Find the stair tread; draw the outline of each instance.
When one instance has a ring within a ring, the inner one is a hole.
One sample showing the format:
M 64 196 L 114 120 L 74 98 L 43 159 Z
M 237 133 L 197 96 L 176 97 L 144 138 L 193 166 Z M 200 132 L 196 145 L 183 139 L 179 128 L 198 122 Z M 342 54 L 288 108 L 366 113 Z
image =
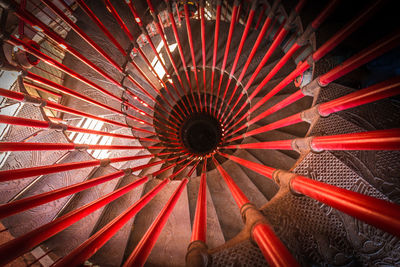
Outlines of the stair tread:
M 258 149 L 248 149 L 247 151 L 253 155 L 264 164 L 270 167 L 281 169 L 288 170 L 295 164 L 296 160 L 288 155 L 283 153 L 278 150 Z M 251 137 L 247 137 L 244 141 L 244 143 L 255 143 L 259 142 L 257 138 Z
M 47 246 L 52 247 L 55 253 L 59 256 L 65 256 L 82 243 L 87 240 L 101 215 L 104 208 L 103 206 L 59 233 L 49 239 L 45 242 Z M 66 207 L 62 209 L 58 217 L 60 217 L 81 207 L 115 190 L 115 188 L 119 181 L 119 179 L 114 179 L 107 182 L 85 190 L 75 194 L 67 203 Z M 117 170 L 110 166 L 105 167 L 100 167 L 93 171 L 89 178 L 91 179 L 111 173 L 115 172 Z M 72 235 L 74 238 L 70 239 Z
M 130 233 L 132 229 L 132 225 L 135 217 L 133 217 L 102 247 L 88 260 L 91 262 L 96 263 L 102 266 L 117 266 L 121 265 L 124 255 L 124 249 L 120 249 L 126 247 Z M 145 185 L 143 184 L 107 205 L 92 232 L 92 236 L 94 234 L 111 221 L 125 211 L 140 199 Z M 124 186 L 137 180 L 139 177 L 129 175 L 122 178 L 121 182 L 116 189 Z
M 225 240 L 222 231 L 214 205 L 208 185 L 206 194 L 207 198 L 207 221 L 206 230 L 206 243 L 209 249 L 217 247 L 225 243 Z M 188 187 L 188 195 L 190 215 L 191 219 L 192 229 L 193 231 L 193 225 L 196 208 L 197 203 L 198 193 L 200 182 L 201 177 L 194 177 L 189 180 Z
M 276 194 L 279 189 L 279 186 L 271 179 L 255 172 L 251 170 L 245 166 L 241 165 L 239 165 L 251 180 L 253 184 L 257 187 L 259 191 L 263 193 L 263 194 L 267 200 L 271 200 L 274 195 Z M 258 160 L 258 159 L 249 152 L 246 150 L 242 150 L 240 154 L 240 157 L 246 160 L 257 163 L 262 164 L 262 162 Z M 266 203 L 265 201 L 262 205 Z
M 235 162 L 228 160 L 221 165 L 225 170 L 229 170 L 229 174 L 233 180 L 242 191 L 252 204 L 259 208 L 267 202 L 267 200 L 265 197 L 258 189 L 253 183 L 252 181 L 244 171 Z M 238 158 L 243 156 L 240 150 L 237 154 Z
M 185 258 L 187 246 L 189 245 L 191 233 L 189 206 L 188 204 L 187 189 L 185 188 L 183 192 L 171 214 L 147 260 L 145 266 L 185 266 Z M 131 234 L 125 252 L 125 259 L 129 256 L 151 224 L 157 216 L 179 184 L 180 182 L 176 181 L 172 181 L 164 187 L 161 192 L 154 197 L 136 216 Z M 154 178 L 146 184 L 144 191 L 146 193 L 162 181 Z
M 229 240 L 238 234 L 242 229 L 244 225 L 241 217 L 239 209 L 231 194 L 225 182 L 216 169 L 207 172 L 207 183 L 220 224 L 225 240 Z
M 51 221 L 52 221 L 59 211 L 67 202 L 70 196 L 68 196 L 56 200 L 33 208 L 3 219 L 3 223 L 9 228 L 11 233 L 15 236 L 19 236 L 26 233 Z M 92 169 L 93 168 L 84 168 L 82 169 L 73 170 L 66 172 L 62 172 L 45 175 L 35 182 L 20 195 L 20 198 L 24 198 L 47 192 L 83 181 Z M 85 152 L 77 151 L 73 151 L 66 156 L 60 163 L 75 162 L 87 160 L 91 159 L 89 155 Z

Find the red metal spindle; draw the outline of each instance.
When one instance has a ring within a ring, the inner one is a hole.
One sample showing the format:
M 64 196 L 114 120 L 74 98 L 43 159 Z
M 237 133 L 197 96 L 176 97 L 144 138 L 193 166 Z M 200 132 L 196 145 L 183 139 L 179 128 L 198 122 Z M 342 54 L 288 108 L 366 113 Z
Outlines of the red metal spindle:
M 151 190 L 125 211 L 117 217 L 115 218 L 100 230 L 93 235 L 78 247 L 72 251 L 72 252 L 55 263 L 54 267 L 69 266 L 80 266 L 83 262 L 89 258 L 94 254 L 110 239 L 134 216 L 144 207 L 169 183 L 170 179 L 166 179 Z
M 290 187 L 294 191 L 308 196 L 339 210 L 395 235 L 399 237 L 400 229 L 400 210 L 399 205 L 351 191 L 310 179 L 306 177 L 300 176 L 293 174 L 293 178 L 289 182 Z M 271 179 L 277 169 L 273 168 L 249 161 L 230 155 L 219 152 L 219 154 L 236 162 L 254 171 Z
M 324 44 L 305 61 L 301 64 L 276 86 L 260 101 L 255 105 L 249 109 L 248 113 L 251 113 L 262 105 L 271 97 L 281 90 L 288 84 L 310 67 L 311 61 L 317 62 L 319 60 L 338 45 L 347 37 L 359 27 L 375 12 L 377 7 L 382 3 L 382 0 L 378 0 L 369 6 L 349 23 L 338 32 L 335 34 Z M 243 110 L 244 106 L 236 113 L 234 117 L 235 117 Z M 246 116 L 242 116 L 239 120 L 243 120 Z
M 150 253 L 156 242 L 162 230 L 174 208 L 185 187 L 188 182 L 188 179 L 184 178 L 179 185 L 155 220 L 149 228 L 129 257 L 123 266 L 125 267 L 130 266 L 143 266 Z
M 258 245 L 260 249 L 270 266 L 300 266 L 298 263 L 288 250 L 275 234 L 271 228 L 271 227 L 264 223 L 260 223 L 255 225 L 252 232 L 252 236 L 254 240 Z
M 110 62 L 116 69 L 121 70 L 121 67 L 98 45 L 85 33 L 63 12 L 53 3 L 49 0 L 41 0 L 46 6 L 56 14 L 84 40 L 94 49 Z
M 293 150 L 292 145 L 292 139 L 288 139 L 290 140 L 283 140 L 271 141 L 254 143 L 250 143 L 235 145 L 229 145 L 222 148 L 226 149 L 270 149 L 289 150 Z
M 258 48 L 263 40 L 264 37 L 271 24 L 272 18 L 280 2 L 280 0 L 275 0 L 275 1 L 269 13 L 257 38 L 249 55 L 238 79 L 234 89 L 233 88 L 232 94 L 228 101 L 225 109 L 223 113 L 224 115 L 228 107 L 237 91 L 238 88 L 245 75 L 250 64 L 256 53 Z M 230 111 L 226 117 L 227 118 L 229 117 L 234 108 L 230 110 Z M 240 99 L 238 99 L 234 106 L 235 108 L 238 102 L 239 104 Z M 225 121 L 228 119 L 223 120 Z
M 192 87 L 189 74 L 188 67 L 187 67 L 181 42 L 178 34 L 178 30 L 175 22 L 173 13 L 171 5 L 169 0 L 165 0 L 167 5 L 167 9 L 169 18 L 176 42 L 177 42 L 178 49 L 181 60 L 182 65 L 184 69 L 186 78 L 189 86 L 189 90 L 188 91 L 192 92 Z M 190 98 L 189 100 L 188 94 L 184 94 L 187 100 L 189 104 L 190 102 Z M 191 111 L 194 111 L 193 106 L 189 105 Z M 186 105 L 184 104 L 186 109 L 187 109 Z M 179 12 L 178 10 L 177 8 L 177 12 Z M 189 109 L 188 112 L 190 113 Z
M 104 0 L 105 3 L 107 8 L 117 21 L 121 28 L 131 41 L 134 39 L 133 36 L 126 25 L 123 21 L 121 17 L 119 15 L 117 11 L 114 7 L 110 1 L 111 0 Z
M 191 239 L 190 243 L 191 242 L 199 240 L 205 243 L 206 242 L 207 222 L 207 202 L 206 191 L 207 187 L 206 183 L 207 161 L 206 157 L 204 160 L 201 177 L 199 188 L 195 214 Z
M 215 30 L 214 37 L 213 60 L 211 80 L 210 95 L 210 115 L 212 112 L 213 104 L 213 97 L 214 81 L 215 71 L 217 58 L 218 46 L 219 32 L 221 16 L 221 0 L 219 0 L 218 2 L 217 0 L 217 5 L 216 10 L 217 8 L 216 15 Z
M 134 17 L 135 21 L 138 25 L 149 44 L 151 48 L 156 56 L 166 75 L 172 86 L 176 92 L 180 92 L 179 91 L 176 86 L 173 82 L 171 77 L 172 77 L 166 67 L 160 55 L 160 54 L 155 47 L 153 42 L 146 29 L 143 23 L 134 6 L 132 1 L 128 1 L 126 2 L 131 12 Z M 168 91 L 168 89 L 166 86 L 166 90 Z
M 364 132 L 327 136 L 319 136 L 311 137 L 310 148 L 312 151 L 335 150 L 400 150 L 400 129 L 390 129 L 388 130 L 383 130 Z M 290 150 L 294 149 L 293 141 L 297 140 L 302 141 L 306 140 L 302 138 L 295 139 L 271 141 L 254 143 L 250 143 L 235 145 L 229 145 L 222 148 L 227 149 L 269 149 Z
M 239 127 L 231 133 L 225 136 L 227 137 L 234 134 L 247 127 L 266 117 L 283 108 L 295 102 L 300 99 L 304 96 L 301 90 L 299 90 L 294 93 L 277 104 L 258 115 L 246 123 Z M 226 132 L 228 132 L 237 125 L 237 124 L 241 122 L 239 120 L 236 122 L 230 127 L 228 129 Z
M 204 103 L 204 109 L 201 111 L 206 110 L 207 103 L 207 99 L 206 95 L 207 91 L 206 84 L 206 47 L 205 34 L 206 36 L 205 29 L 205 7 L 204 9 L 205 4 L 204 0 L 201 0 L 199 4 L 199 6 L 200 10 L 199 10 L 201 18 L 201 35 L 202 51 L 203 71 L 203 75 Z
M 176 74 L 178 80 L 182 88 L 184 88 L 184 86 L 177 67 L 170 50 L 162 27 L 162 23 L 157 16 L 156 12 L 151 2 L 151 0 L 147 0 L 148 5 L 151 13 L 153 17 L 153 21 L 156 27 L 156 29 L 161 38 L 163 43 L 164 43 L 164 47 L 166 51 L 172 66 Z M 176 92 L 177 94 L 180 98 L 182 97 L 181 93 L 177 90 Z
M 110 1 L 111 0 L 104 0 L 106 4 L 107 7 L 114 17 L 118 23 L 130 40 L 134 44 L 134 48 L 138 51 L 142 58 L 155 76 L 156 76 L 158 80 L 166 90 L 169 95 L 170 95 L 173 100 L 174 98 L 167 86 L 157 73 L 144 53 L 135 40 L 127 27 Z M 172 107 L 169 102 L 164 96 L 157 88 L 155 85 L 153 85 L 149 79 L 135 63 L 132 59 L 130 62 L 141 74 L 146 80 L 168 105 Z M 179 113 L 175 114 L 182 119 L 182 118 Z M 184 113 L 180 106 L 177 107 Z M 168 111 L 164 109 L 164 110 L 168 112 Z M 186 105 L 185 108 L 187 109 Z
M 322 86 L 326 86 L 333 81 L 339 78 L 370 61 L 380 56 L 386 52 L 396 47 L 400 44 L 400 30 L 382 39 L 348 59 L 343 63 L 324 74 L 319 77 L 319 84 Z
M 257 1 L 253 1 L 246 24 L 245 28 L 243 32 L 241 40 L 239 44 L 233 64 L 231 69 L 229 78 L 223 94 L 223 99 L 225 99 L 229 87 L 236 69 L 243 48 L 253 20 L 255 14 L 255 10 L 257 5 Z M 222 118 L 224 114 L 223 113 L 221 117 L 221 110 L 223 105 L 221 105 L 218 112 L 218 117 Z M 227 108 L 227 107 L 228 106 L 224 107 Z
M 260 248 L 264 256 L 270 265 L 283 266 L 299 266 L 296 261 L 287 249 L 279 239 L 275 235 L 270 227 L 262 222 L 255 225 L 251 232 L 251 234 L 254 240 Z M 240 209 L 246 204 L 250 203 L 247 198 L 229 175 L 222 167 L 214 157 L 213 159 L 214 163 L 223 178 L 227 184 L 228 187 L 231 192 L 234 199 Z
M 256 172 L 268 178 L 272 179 L 273 172 L 277 170 L 274 168 L 269 167 L 262 164 L 257 163 L 240 158 L 239 157 L 224 153 L 220 152 L 218 152 L 218 154 L 227 158 L 239 164 Z
M 227 142 L 231 142 L 237 140 L 247 137 L 255 135 L 260 133 L 264 133 L 272 130 L 302 122 L 303 121 L 301 115 L 301 113 L 298 113 L 291 116 L 272 123 L 258 128 L 233 138 L 228 139 Z
M 190 16 L 188 7 L 186 2 L 185 1 L 184 6 L 185 18 L 187 34 L 188 35 L 188 39 L 190 50 L 192 61 L 194 75 L 198 92 L 198 96 L 201 105 L 200 90 L 198 80 L 197 68 L 196 64 L 194 48 L 192 32 L 190 22 Z M 197 106 L 197 102 L 195 98 L 193 93 L 192 95 L 195 106 L 197 112 L 199 112 L 199 107 Z
M 62 92 L 78 98 L 84 101 L 95 105 L 102 108 L 113 112 L 120 115 L 126 116 L 142 124 L 153 125 L 148 122 L 134 116 L 128 113 L 125 113 L 120 110 L 116 109 L 94 100 L 90 98 L 71 89 L 65 87 L 59 84 L 54 82 L 32 73 L 28 71 L 25 77 L 36 82 L 41 83 L 54 89 L 58 90 Z M 137 108 L 132 104 L 128 102 L 123 102 L 127 106 L 142 114 L 144 111 Z M 166 125 L 169 129 L 175 129 L 167 125 Z M 50 104 L 55 106 L 55 103 Z M 169 122 L 173 125 L 175 123 Z M 122 102 L 122 98 L 121 101 Z
M 115 38 L 107 29 L 104 25 L 99 19 L 93 12 L 86 4 L 83 0 L 76 0 L 76 1 L 81 8 L 91 19 L 101 30 L 113 44 L 122 54 L 122 55 L 126 57 L 127 53 L 125 50 Z
M 359 106 L 365 104 L 373 102 L 400 94 L 400 75 L 394 78 L 371 86 L 355 92 L 322 104 L 318 107 L 318 111 L 321 116 L 327 116 L 330 114 L 344 110 Z
M 392 234 L 400 238 L 400 206 L 394 203 L 384 200 L 379 199 L 341 188 L 301 176 L 296 176 L 290 180 L 290 188 L 296 192 L 297 192 L 308 196 L 332 207 L 374 226 Z
M 238 7 L 239 5 L 240 7 L 240 2 L 237 0 L 235 0 L 232 13 L 229 31 L 227 39 L 226 44 L 222 65 L 220 71 L 220 77 L 217 92 L 215 106 L 214 112 L 214 116 L 218 115 L 217 114 L 218 102 L 222 83 L 223 77 L 225 70 L 229 53 L 231 43 L 234 29 L 235 27 L 235 19 L 237 15 Z
M 154 45 L 154 44 L 141 19 L 133 4 L 133 1 L 126 1 L 127 4 L 135 20 L 135 21 L 141 30 L 143 34 L 148 42 L 150 46 L 157 58 L 160 64 L 169 78 L 171 77 L 160 55 Z
M 394 96 L 399 94 L 399 76 L 389 80 L 372 86 L 325 103 L 321 104 L 318 108 L 318 112 L 320 112 L 320 115 L 328 115 L 334 112 L 340 111 L 376 101 L 387 97 Z M 264 132 L 301 122 L 301 112 L 294 115 L 289 117 L 288 117 L 251 131 L 239 136 L 233 138 L 227 140 L 232 141 Z M 231 136 L 230 133 L 227 137 Z
M 267 5 L 265 4 L 263 4 L 263 6 L 262 10 L 261 10 L 255 26 L 256 31 L 261 23 L 263 17 L 267 8 Z
M 68 227 L 74 223 L 90 214 L 96 210 L 102 207 L 125 194 L 147 181 L 149 177 L 143 177 L 119 189 L 114 191 L 71 212 L 53 221 L 5 243 L 0 246 L 0 264 L 4 265 L 10 262 L 14 259 L 28 252 L 33 248 L 54 235 Z
M 154 177 L 157 176 L 163 172 L 172 168 L 180 164 L 186 160 L 185 158 L 182 159 L 170 165 L 164 167 L 157 171 L 152 174 Z M 185 153 L 185 155 L 189 154 L 190 153 Z
M 358 133 L 344 134 L 340 135 L 326 136 L 320 136 L 312 138 L 311 144 L 311 148 L 316 151 L 325 150 L 400 150 L 400 129 L 391 129 L 387 130 L 381 130 Z
M 160 149 L 166 148 L 161 146 L 150 146 L 146 147 L 142 146 L 131 146 L 109 145 L 90 145 L 84 144 L 62 143 L 34 143 L 22 142 L 24 143 L 18 142 L 0 142 L 0 151 L 29 151 L 33 150 L 37 151 L 52 150 L 65 150 L 88 149 L 95 149 L 118 150 L 129 150 L 152 149 Z
M 175 6 L 176 10 L 179 23 L 181 24 L 181 17 L 180 12 L 178 7 L 178 3 L 175 2 Z
M 60 172 L 83 168 L 99 166 L 108 159 L 101 160 L 93 160 L 87 161 L 58 164 L 26 168 L 17 169 L 0 171 L 0 182 L 8 181 L 30 177 Z M 130 157 L 110 158 L 110 163 L 120 162 L 134 160 L 148 158 L 144 156 L 132 156 Z M 133 172 L 149 167 L 161 164 L 167 161 L 167 160 L 161 160 L 148 164 L 141 165 L 136 167 L 132 169 Z M 159 156 L 172 154 L 177 152 L 170 152 L 166 153 L 162 153 L 158 154 Z M 172 160 L 178 158 L 178 156 L 168 160 Z
M 188 160 L 188 162 L 181 167 L 169 177 L 169 179 L 174 180 L 176 176 L 183 172 L 189 165 L 193 163 L 196 159 L 194 158 L 195 159 Z
M 126 173 L 122 170 L 113 173 L 102 176 L 69 186 L 61 188 L 51 191 L 25 198 L 1 205 L 0 206 L 0 218 L 3 219 L 4 218 L 32 208 L 55 200 L 87 189 L 106 182 L 123 176 Z
M 244 205 L 250 202 L 249 201 L 248 199 L 225 170 L 223 168 L 213 156 L 213 161 L 220 174 L 226 183 L 235 201 L 239 208 L 239 209 Z
M 46 121 L 35 120 L 17 117 L 2 115 L 0 115 L 0 123 L 23 126 L 40 128 L 49 129 L 57 129 L 64 130 L 72 132 L 79 132 L 100 135 L 105 136 L 109 136 L 119 138 L 138 140 L 141 140 L 151 142 L 160 142 L 159 140 L 147 138 L 140 138 L 135 136 L 112 133 L 94 130 L 67 125 L 48 122 Z
M 277 37 L 272 43 L 268 49 L 260 63 L 250 78 L 246 85 L 242 90 L 247 91 L 263 68 L 278 46 L 280 45 L 284 38 L 287 34 L 289 30 L 289 23 L 286 23 L 285 25 L 279 33 Z M 240 101 L 244 94 L 240 94 L 242 95 L 239 95 L 238 100 Z M 254 93 L 257 94 L 258 92 Z
M 21 40 L 11 36 L 7 42 L 13 45 L 23 46 L 25 50 L 39 58 L 43 60 L 48 64 L 53 66 L 60 70 L 85 83 L 91 87 L 97 90 L 119 102 L 123 103 L 132 108 L 137 110 L 137 108 L 128 102 L 123 102 L 121 98 L 113 94 L 101 87 L 79 74 L 74 71 L 66 66 L 53 59 L 42 53 L 38 50 L 30 46 L 26 43 Z M 53 88 L 64 87 L 54 82 L 48 80 L 39 76 L 28 72 L 27 77 L 34 79 L 28 76 L 34 76 L 38 82 L 41 80 L 46 82 L 54 85 Z M 147 123 L 142 120 L 136 118 L 138 121 L 143 121 L 143 123 Z M 143 104 L 145 102 L 140 100 L 139 102 Z M 150 107 L 147 103 L 145 107 Z M 87 102 L 88 97 L 85 97 Z M 127 114 L 128 117 L 132 115 Z M 105 105 L 101 104 L 104 108 Z M 131 92 L 128 89 L 127 92 Z M 122 113 L 119 110 L 118 113 Z M 94 103 L 93 99 L 91 102 Z M 132 116 L 133 120 L 135 117 Z
M 123 49 L 119 43 L 113 36 L 111 33 L 104 25 L 100 20 L 93 12 L 84 2 L 83 0 L 79 0 L 78 3 L 81 7 L 94 22 L 109 39 L 118 49 L 124 57 L 127 57 L 127 52 Z M 162 107 L 162 105 L 145 89 L 130 75 L 127 75 L 128 79 L 146 95 L 152 100 L 157 103 Z M 131 60 L 130 63 L 133 67 L 137 69 L 140 74 L 149 84 L 156 92 L 158 91 L 155 86 L 148 78 L 140 68 Z M 167 101 L 166 102 L 172 109 L 172 105 Z M 176 101 L 172 94 L 171 97 L 174 101 Z M 179 96 L 179 92 L 177 91 L 177 92 Z M 162 99 L 166 100 L 165 98 Z

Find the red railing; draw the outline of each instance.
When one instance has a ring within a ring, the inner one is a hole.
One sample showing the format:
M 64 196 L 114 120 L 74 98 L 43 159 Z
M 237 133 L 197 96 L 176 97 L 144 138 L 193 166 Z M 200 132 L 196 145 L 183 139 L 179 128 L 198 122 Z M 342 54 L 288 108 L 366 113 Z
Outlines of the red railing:
M 394 203 L 368 196 L 321 182 L 305 177 L 279 170 L 253 162 L 231 155 L 223 153 L 218 153 L 221 155 L 271 179 L 275 179 L 283 186 L 289 186 L 294 192 L 306 195 L 359 219 L 386 231 L 396 236 L 400 236 L 400 206 Z
M 297 262 L 279 239 L 274 233 L 270 227 L 264 222 L 260 222 L 255 224 L 252 228 L 251 234 L 266 259 L 270 265 L 275 266 L 299 266 Z M 246 196 L 244 194 L 229 175 L 218 162 L 214 157 L 213 159 L 214 163 L 219 172 L 226 183 L 234 199 L 239 208 L 242 209 L 245 205 L 250 203 Z
M 147 102 L 84 56 L 25 8 L 25 0 L 19 5 L 15 0 L 9 0 L 12 12 L 24 23 L 42 33 L 55 44 L 59 46 L 131 97 L 141 108 L 111 92 L 21 39 L 11 36 L 5 39 L 8 44 L 20 47 L 40 60 L 100 92 L 128 110 L 143 115 L 138 117 L 100 102 L 74 90 L 28 71 L 24 75 L 23 84 L 58 97 L 66 94 L 146 126 L 154 127 L 154 131 L 111 120 L 26 94 L 0 88 L 0 96 L 51 109 L 162 137 L 166 141 L 88 129 L 46 121 L 0 115 L 0 123 L 30 127 L 85 133 L 157 143 L 153 146 L 107 145 L 94 145 L 67 143 L 0 142 L 0 151 L 30 151 L 102 149 L 127 150 L 152 150 L 169 151 L 146 155 L 109 158 L 0 171 L 0 182 L 4 182 L 91 167 L 106 166 L 111 163 L 132 161 L 166 156 L 167 158 L 105 175 L 47 192 L 0 205 L 0 218 L 4 218 L 122 177 L 131 173 L 158 165 L 163 166 L 150 174 L 155 177 L 173 168 L 177 169 L 140 199 L 65 257 L 56 262 L 55 266 L 78 266 L 88 259 L 111 238 L 172 180 L 188 171 L 160 213 L 126 261 L 124 266 L 143 266 L 185 187 L 202 159 L 203 162 L 191 240 L 206 243 L 207 223 L 207 157 L 211 156 L 216 168 L 225 182 L 241 212 L 246 216 L 245 207 L 251 207 L 251 203 L 229 174 L 217 160 L 216 155 L 225 157 L 268 178 L 273 179 L 283 188 L 290 189 L 292 193 L 305 195 L 346 213 L 397 236 L 400 232 L 400 209 L 397 204 L 358 193 L 223 153 L 219 149 L 265 149 L 321 151 L 326 150 L 400 150 L 400 129 L 392 129 L 327 136 L 321 136 L 234 145 L 228 143 L 247 137 L 304 121 L 311 122 L 309 115 L 324 116 L 400 94 L 400 76 L 316 106 L 310 109 L 234 137 L 237 132 L 312 93 L 315 87 L 324 87 L 344 75 L 399 45 L 400 39 L 399 31 L 365 49 L 316 79 L 308 85 L 254 118 L 244 125 L 238 126 L 249 115 L 256 111 L 282 89 L 338 45 L 368 19 L 383 1 L 376 1 L 338 32 L 287 76 L 241 117 L 237 119 L 248 103 L 235 110 L 244 94 L 240 93 L 231 109 L 230 105 L 260 45 L 269 29 L 280 1 L 275 1 L 253 46 L 227 103 L 219 102 L 222 83 L 236 23 L 243 8 L 239 1 L 234 2 L 228 34 L 220 72 L 220 77 L 214 103 L 214 79 L 217 60 L 221 14 L 221 1 L 217 1 L 212 64 L 209 112 L 217 118 L 225 129 L 223 143 L 216 151 L 203 157 L 189 153 L 181 142 L 178 130 L 187 115 L 194 111 L 207 111 L 205 2 L 200 0 L 199 11 L 204 92 L 204 103 L 201 98 L 189 10 L 186 1 L 184 7 L 187 35 L 197 89 L 198 100 L 195 96 L 170 1 L 166 0 L 170 22 L 193 101 L 189 100 L 189 94 L 182 95 L 174 83 L 160 54 L 155 47 L 132 1 L 126 2 L 136 22 L 166 74 L 168 80 L 179 98 L 186 97 L 187 105 L 184 100 L 174 108 L 177 101 L 166 84 L 154 68 L 110 0 L 105 0 L 106 6 L 158 81 L 174 102 L 169 101 L 133 59 L 130 51 L 126 51 L 98 17 L 83 0 L 76 1 L 82 9 L 107 37 L 118 50 L 165 103 L 171 111 L 150 93 L 50 0 L 40 0 L 121 74 L 152 101 Z M 0 264 L 5 264 L 29 251 L 47 239 L 148 181 L 147 175 L 129 184 L 8 242 L 0 245 Z M 284 266 L 298 266 L 297 262 L 264 219 L 258 212 L 260 220 L 251 227 L 251 237 L 257 244 L 270 265 Z M 311 33 L 315 31 L 333 10 L 339 1 L 333 0 L 325 7 L 250 95 L 248 100 L 252 101 L 263 88 L 307 41 Z M 288 18 L 279 26 L 271 44 L 260 63 L 244 87 L 244 92 L 249 89 L 274 52 L 281 44 L 288 33 L 292 23 L 305 4 L 305 0 L 300 0 Z M 253 0 L 222 98 L 226 98 L 255 15 L 257 2 Z M 154 23 L 170 62 L 183 91 L 185 87 L 179 73 L 178 67 L 169 48 L 162 22 L 151 2 L 146 0 Z M 258 29 L 266 8 L 265 4 L 256 23 Z M 155 108 L 155 104 L 159 105 L 166 113 Z M 61 1 L 67 10 L 73 11 Z

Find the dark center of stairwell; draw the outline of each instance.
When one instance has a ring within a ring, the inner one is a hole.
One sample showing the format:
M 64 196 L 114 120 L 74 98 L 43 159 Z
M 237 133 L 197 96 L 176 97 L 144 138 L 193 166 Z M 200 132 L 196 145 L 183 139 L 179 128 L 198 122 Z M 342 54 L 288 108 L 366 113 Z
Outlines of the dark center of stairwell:
M 188 150 L 194 154 L 199 155 L 205 155 L 214 151 L 218 146 L 221 142 L 222 133 L 222 129 L 218 120 L 212 116 L 206 113 L 194 113 L 189 116 L 182 125 L 180 129 L 180 137 L 183 143 Z

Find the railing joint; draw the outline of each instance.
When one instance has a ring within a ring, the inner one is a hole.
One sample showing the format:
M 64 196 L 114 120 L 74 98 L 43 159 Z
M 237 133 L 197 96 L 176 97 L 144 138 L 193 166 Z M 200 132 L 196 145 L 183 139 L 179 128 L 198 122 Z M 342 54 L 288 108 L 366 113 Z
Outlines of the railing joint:
M 108 158 L 104 158 L 106 159 L 100 159 L 100 167 L 104 167 L 108 166 L 111 162 L 112 161 Z
M 319 104 L 318 104 L 313 107 L 303 111 L 300 114 L 301 119 L 305 122 L 307 122 L 311 124 L 315 122 L 319 117 L 320 119 L 320 114 L 318 108 L 319 110 Z
M 211 261 L 207 246 L 203 241 L 199 240 L 195 240 L 189 244 L 186 255 L 186 266 L 197 267 L 206 267 Z
M 132 174 L 132 169 L 130 168 L 125 169 L 123 170 L 125 175 L 127 176 L 128 175 Z
M 37 107 L 45 107 L 47 103 L 46 102 L 45 100 L 38 98 L 25 94 L 24 93 L 24 98 L 22 102 L 25 103 L 31 104 Z
M 87 144 L 76 144 L 75 147 L 76 150 L 83 151 L 89 149 L 89 145 Z
M 305 30 L 297 40 L 296 43 L 301 47 L 307 44 L 308 43 L 311 36 L 315 31 L 316 30 L 313 26 L 312 28 L 312 24 L 309 24 L 306 28 Z
M 318 94 L 320 90 L 323 86 L 320 84 L 319 77 L 318 77 L 306 85 L 302 87 L 301 86 L 301 91 L 305 96 L 309 96 L 313 97 Z
M 319 151 L 313 151 L 311 144 L 313 137 L 308 137 L 304 138 L 297 138 L 292 141 L 291 145 L 293 149 L 294 150 L 301 154 L 304 154 L 310 152 L 310 151 L 315 152 L 321 152 Z
M 47 128 L 60 132 L 66 131 L 68 129 L 68 125 L 65 124 L 57 123 L 50 121 L 49 123 L 49 127 Z
M 272 175 L 272 179 L 282 188 L 288 188 L 291 193 L 296 196 L 302 196 L 304 195 L 292 189 L 291 184 L 291 180 L 295 178 L 297 175 L 294 173 L 287 171 L 278 169 L 274 171 Z

